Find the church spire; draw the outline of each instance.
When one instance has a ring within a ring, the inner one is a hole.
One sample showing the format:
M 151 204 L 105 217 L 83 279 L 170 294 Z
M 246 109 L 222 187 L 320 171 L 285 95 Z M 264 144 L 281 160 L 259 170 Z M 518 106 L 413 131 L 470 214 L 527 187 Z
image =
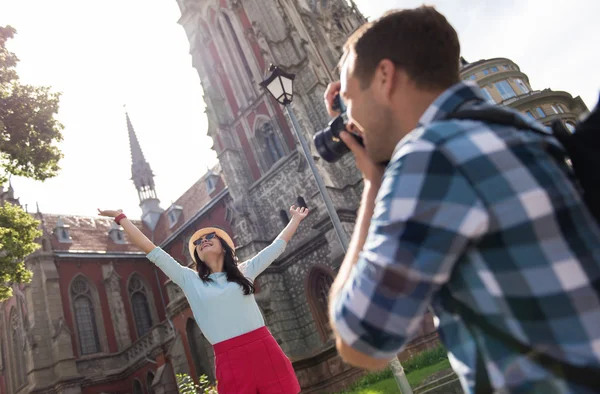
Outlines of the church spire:
M 153 230 L 163 210 L 159 207 L 160 202 L 157 197 L 154 181 L 154 175 L 149 164 L 145 159 L 127 110 L 126 110 L 126 120 L 129 138 L 132 162 L 131 167 L 132 175 L 132 179 L 137 190 L 142 210 L 142 219 L 149 228 Z

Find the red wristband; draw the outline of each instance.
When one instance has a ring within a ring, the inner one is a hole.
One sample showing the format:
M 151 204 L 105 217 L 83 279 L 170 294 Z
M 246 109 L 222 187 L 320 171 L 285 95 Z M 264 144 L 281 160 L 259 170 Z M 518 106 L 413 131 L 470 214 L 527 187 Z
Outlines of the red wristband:
M 120 221 L 125 218 L 127 218 L 125 214 L 123 213 L 119 214 L 119 215 L 115 217 L 114 221 L 115 221 L 117 225 L 120 225 Z

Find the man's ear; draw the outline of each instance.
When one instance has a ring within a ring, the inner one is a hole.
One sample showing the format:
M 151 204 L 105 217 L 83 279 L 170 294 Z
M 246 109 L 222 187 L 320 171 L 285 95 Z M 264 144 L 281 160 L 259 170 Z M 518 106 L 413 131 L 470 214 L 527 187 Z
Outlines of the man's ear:
M 379 98 L 385 101 L 390 100 L 393 93 L 398 76 L 397 69 L 394 63 L 388 59 L 382 59 L 379 63 L 375 71 L 375 74 L 373 80 L 373 85 Z

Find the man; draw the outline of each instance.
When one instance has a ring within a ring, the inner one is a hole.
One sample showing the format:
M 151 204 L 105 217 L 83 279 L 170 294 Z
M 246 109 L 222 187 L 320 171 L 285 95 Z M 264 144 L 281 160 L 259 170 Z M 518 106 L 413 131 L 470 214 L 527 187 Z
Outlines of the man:
M 425 310 L 432 304 L 440 337 L 449 352 L 450 360 L 466 392 L 555 393 L 593 393 L 600 384 L 600 285 L 600 229 L 592 218 L 575 185 L 554 139 L 534 132 L 469 120 L 443 120 L 457 109 L 480 109 L 487 105 L 476 86 L 459 81 L 459 44 L 457 34 L 445 17 L 429 6 L 392 12 L 360 28 L 347 41 L 341 63 L 341 82 L 331 84 L 325 96 L 330 114 L 332 98 L 339 92 L 346 104 L 348 117 L 364 139 L 364 150 L 347 131 L 341 137 L 354 154 L 364 177 L 363 197 L 349 251 L 331 288 L 330 315 L 339 353 L 349 364 L 370 369 L 383 368 L 417 332 Z M 545 129 L 531 121 L 531 127 Z

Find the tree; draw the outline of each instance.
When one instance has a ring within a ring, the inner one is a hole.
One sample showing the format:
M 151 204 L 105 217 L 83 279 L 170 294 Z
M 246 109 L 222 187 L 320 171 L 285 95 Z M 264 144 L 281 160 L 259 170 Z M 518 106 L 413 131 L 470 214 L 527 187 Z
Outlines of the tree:
M 35 251 L 40 245 L 34 241 L 43 234 L 39 229 L 39 221 L 35 219 L 30 215 L 24 212 L 22 208 L 6 202 L 0 208 L 0 301 L 8 299 L 12 296 L 12 290 L 10 286 L 13 283 L 28 283 L 31 279 L 31 272 L 25 268 L 24 262 L 24 258 Z
M 19 60 L 15 54 L 7 50 L 6 42 L 14 36 L 16 30 L 10 26 L 0 27 L 0 184 L 4 184 L 9 174 L 43 180 L 57 175 L 59 169 L 58 162 L 62 157 L 61 152 L 53 143 L 62 141 L 62 133 L 63 125 L 55 119 L 55 115 L 58 111 L 60 93 L 51 93 L 49 87 L 37 87 L 21 83 L 15 68 Z
M 62 153 L 54 144 L 61 141 L 63 125 L 55 119 L 58 109 L 60 93 L 51 93 L 49 87 L 38 87 L 20 83 L 16 68 L 18 57 L 6 48 L 7 41 L 15 36 L 16 30 L 10 26 L 0 27 L 0 186 L 6 183 L 10 175 L 22 176 L 38 180 L 43 180 L 56 176 L 59 170 L 58 162 L 62 157 Z M 39 246 L 35 241 L 42 233 L 38 230 L 39 222 L 19 207 L 6 203 L 0 206 L 0 302 L 12 296 L 11 284 L 16 283 L 28 283 L 31 279 L 31 272 L 27 270 L 24 264 L 25 257 L 36 250 Z

